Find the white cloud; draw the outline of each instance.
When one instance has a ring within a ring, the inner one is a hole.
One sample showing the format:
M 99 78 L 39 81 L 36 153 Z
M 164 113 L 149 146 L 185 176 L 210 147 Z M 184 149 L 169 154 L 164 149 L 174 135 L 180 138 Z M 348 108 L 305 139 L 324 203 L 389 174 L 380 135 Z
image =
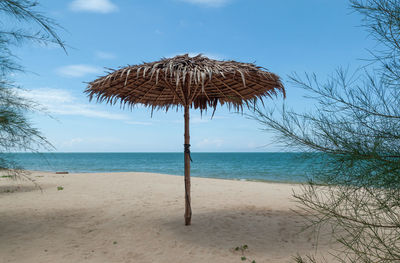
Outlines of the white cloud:
M 59 145 L 62 147 L 76 149 L 76 147 L 82 146 L 84 147 L 90 145 L 97 144 L 101 145 L 108 144 L 118 144 L 122 143 L 121 139 L 120 138 L 112 137 L 97 137 L 89 136 L 91 137 L 86 137 L 82 138 L 78 137 L 79 138 L 74 138 L 68 139 L 64 141 L 59 142 Z
M 210 139 L 206 138 L 199 141 L 195 144 L 197 148 L 219 148 L 223 145 L 224 141 L 223 140 L 218 138 L 214 139 Z
M 46 109 L 50 114 L 83 116 L 87 117 L 100 118 L 115 120 L 128 120 L 128 117 L 122 114 L 118 114 L 100 110 L 98 110 L 96 106 L 87 104 L 79 103 L 77 98 L 76 98 L 70 93 L 68 91 L 59 89 L 41 88 L 42 89 L 26 90 L 16 90 L 21 96 L 39 103 L 46 108 Z
M 205 117 L 199 118 L 201 117 L 194 117 L 196 118 L 191 118 L 193 119 L 189 121 L 194 124 L 207 123 L 211 120 L 210 117 Z
M 65 140 L 62 144 L 62 146 L 72 146 L 77 144 L 81 144 L 84 140 L 81 138 L 73 138 L 71 139 L 70 139 L 66 141 Z
M 195 4 L 207 7 L 220 7 L 224 6 L 230 2 L 230 0 L 179 0 L 181 1 L 193 4 Z
M 82 64 L 77 64 L 75 65 L 70 65 L 62 67 L 61 67 L 56 70 L 59 75 L 70 77 L 82 77 L 89 74 L 98 74 L 104 71 L 100 68 L 95 66 Z
M 118 7 L 109 0 L 75 0 L 70 3 L 70 9 L 74 11 L 83 11 L 99 13 L 104 13 L 102 14 L 113 12 L 118 10 Z
M 104 59 L 114 59 L 117 57 L 112 53 L 100 51 L 97 51 L 95 54 L 97 58 Z
M 144 125 L 146 126 L 151 125 L 154 123 L 148 122 L 132 121 L 127 121 L 124 123 L 135 125 Z

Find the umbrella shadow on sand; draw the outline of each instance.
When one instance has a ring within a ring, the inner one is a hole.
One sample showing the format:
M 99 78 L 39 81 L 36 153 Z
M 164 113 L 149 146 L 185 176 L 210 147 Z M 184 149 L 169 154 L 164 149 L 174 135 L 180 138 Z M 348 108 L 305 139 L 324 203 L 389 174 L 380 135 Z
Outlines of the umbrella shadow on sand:
M 289 253 L 294 255 L 299 252 L 309 252 L 314 250 L 315 246 L 315 233 L 311 230 L 303 230 L 307 222 L 303 217 L 292 211 L 282 211 L 266 210 L 250 208 L 243 208 L 239 210 L 218 210 L 205 212 L 196 214 L 196 218 L 191 227 L 182 227 L 182 217 L 168 218 L 163 218 L 160 223 L 165 231 L 169 231 L 173 238 L 179 242 L 190 243 L 195 246 L 202 246 L 208 248 L 232 249 L 238 246 L 246 244 L 256 253 L 269 254 L 284 249 Z

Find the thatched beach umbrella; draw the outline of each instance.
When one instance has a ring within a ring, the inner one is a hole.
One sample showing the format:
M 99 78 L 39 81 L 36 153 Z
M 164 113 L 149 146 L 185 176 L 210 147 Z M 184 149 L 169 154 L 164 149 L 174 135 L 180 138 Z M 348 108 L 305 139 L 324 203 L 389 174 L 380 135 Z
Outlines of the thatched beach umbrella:
M 183 107 L 185 124 L 184 141 L 184 155 L 185 211 L 185 225 L 191 225 L 190 186 L 190 161 L 189 108 L 201 109 L 200 111 L 207 110 L 208 106 L 214 113 L 218 103 L 221 105 L 226 104 L 235 110 L 242 110 L 244 106 L 249 106 L 258 100 L 262 102 L 265 97 L 270 97 L 281 91 L 285 96 L 284 88 L 278 76 L 252 64 L 232 61 L 221 61 L 210 59 L 201 55 L 191 57 L 187 54 L 170 58 L 166 58 L 156 62 L 130 66 L 118 70 L 114 70 L 107 75 L 89 83 L 86 91 L 91 101 L 94 97 L 98 101 L 105 101 L 110 104 L 114 104 L 119 101 L 124 105 L 132 107 L 138 103 L 153 109 L 163 109 L 167 110 L 172 107 Z

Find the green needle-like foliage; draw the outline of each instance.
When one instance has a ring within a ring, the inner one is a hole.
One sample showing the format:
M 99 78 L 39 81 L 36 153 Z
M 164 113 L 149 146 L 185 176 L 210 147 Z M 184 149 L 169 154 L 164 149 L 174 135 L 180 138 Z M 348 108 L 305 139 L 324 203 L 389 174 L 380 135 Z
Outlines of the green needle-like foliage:
M 17 168 L 8 157 L 7 153 L 18 151 L 26 151 L 35 152 L 41 149 L 51 149 L 51 145 L 40 132 L 30 121 L 27 114 L 41 109 L 36 103 L 25 98 L 19 95 L 19 88 L 16 84 L 12 76 L 17 72 L 24 71 L 23 67 L 19 64 L 13 50 L 17 47 L 25 43 L 33 41 L 42 44 L 56 44 L 65 50 L 65 46 L 55 31 L 58 26 L 55 22 L 36 10 L 38 4 L 36 1 L 24 0 L 0 0 L 0 109 L 0 170 L 9 170 Z
M 306 74 L 304 78 L 297 75 L 290 76 L 292 84 L 305 90 L 308 98 L 315 102 L 315 109 L 305 113 L 297 112 L 283 107 L 280 112 L 258 108 L 255 118 L 276 134 L 280 142 L 300 151 L 311 152 L 307 156 L 325 164 L 325 169 L 314 170 L 310 167 L 312 174 L 311 183 L 303 186 L 303 191 L 294 195 L 310 221 L 310 225 L 319 229 L 322 225 L 330 226 L 335 239 L 341 245 L 339 250 L 333 252 L 339 262 L 400 262 L 400 81 L 400 0 L 355 0 L 350 2 L 353 9 L 364 16 L 363 24 L 378 42 L 376 49 L 372 51 L 371 66 L 349 75 L 347 71 L 340 69 L 324 82 L 319 81 L 314 74 Z M 317 262 L 313 257 L 304 258 L 298 257 L 296 262 Z

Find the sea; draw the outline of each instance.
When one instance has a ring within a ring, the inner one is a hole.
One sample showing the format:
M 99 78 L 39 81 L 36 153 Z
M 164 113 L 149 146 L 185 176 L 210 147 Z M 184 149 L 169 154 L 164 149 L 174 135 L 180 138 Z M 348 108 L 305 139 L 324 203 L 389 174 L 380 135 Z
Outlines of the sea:
M 184 175 L 184 158 L 183 153 L 125 153 L 15 153 L 7 154 L 8 157 L 15 162 L 17 166 L 27 170 L 32 170 L 77 173 L 138 172 L 147 172 L 180 175 Z M 313 170 L 309 167 L 318 167 L 320 164 L 305 158 L 303 153 L 227 153 L 191 153 L 191 176 L 196 177 L 217 178 L 239 180 L 262 181 L 285 182 L 297 183 L 306 182 L 312 175 Z

